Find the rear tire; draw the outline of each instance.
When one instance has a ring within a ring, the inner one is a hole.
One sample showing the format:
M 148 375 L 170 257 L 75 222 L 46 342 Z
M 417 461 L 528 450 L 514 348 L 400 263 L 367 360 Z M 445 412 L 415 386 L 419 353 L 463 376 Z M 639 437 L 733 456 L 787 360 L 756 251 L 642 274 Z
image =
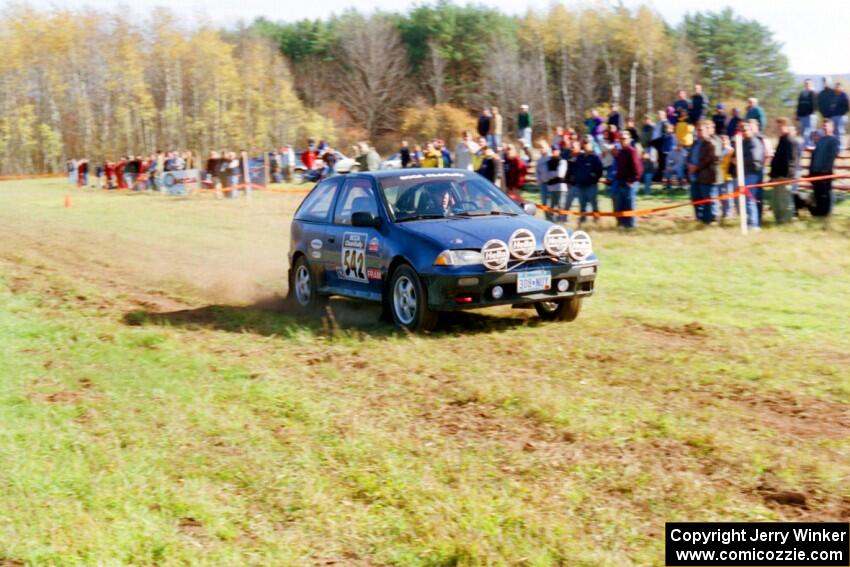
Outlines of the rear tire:
M 388 293 L 387 302 L 392 319 L 396 325 L 413 332 L 426 332 L 434 329 L 438 321 L 438 313 L 429 309 L 425 290 L 417 274 L 411 266 L 405 264 L 399 266 L 392 274 L 387 292 Z
M 582 298 L 578 297 L 572 297 L 568 298 L 547 302 L 534 303 L 534 306 L 540 318 L 545 321 L 563 321 L 567 322 L 574 321 L 580 313 L 582 302 Z
M 289 297 L 295 307 L 303 313 L 308 314 L 314 313 L 324 306 L 327 298 L 318 294 L 316 282 L 307 260 L 305 256 L 299 256 L 293 266 L 290 274 L 289 291 Z

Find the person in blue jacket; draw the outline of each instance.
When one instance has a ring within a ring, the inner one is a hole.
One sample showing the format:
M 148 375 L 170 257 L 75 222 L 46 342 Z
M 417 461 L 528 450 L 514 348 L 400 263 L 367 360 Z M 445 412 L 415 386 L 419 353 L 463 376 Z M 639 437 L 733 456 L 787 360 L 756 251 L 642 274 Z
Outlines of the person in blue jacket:
M 733 141 L 738 131 L 738 127 L 741 120 L 740 116 L 740 112 L 738 108 L 732 108 L 732 116 L 729 120 L 726 126 L 726 133 Z
M 758 122 L 760 131 L 764 131 L 767 126 L 766 116 L 764 110 L 758 105 L 758 99 L 754 97 L 747 98 L 747 111 L 745 115 L 745 120 L 755 120 Z
M 839 142 L 839 149 L 844 150 L 844 136 L 848 119 L 847 115 L 850 110 L 850 101 L 840 82 L 836 82 L 833 89 L 835 97 L 833 109 L 833 114 L 830 118 L 834 125 L 835 131 L 835 135 Z
M 582 148 L 582 152 L 576 155 L 572 164 L 572 179 L 579 197 L 580 213 L 588 212 L 588 206 L 592 212 L 598 212 L 598 183 L 603 173 L 603 167 L 600 158 L 594 151 L 594 145 L 590 139 L 586 139 Z M 587 217 L 581 215 L 578 222 L 579 226 L 584 223 Z M 598 217 L 594 217 L 594 222 L 598 222 Z

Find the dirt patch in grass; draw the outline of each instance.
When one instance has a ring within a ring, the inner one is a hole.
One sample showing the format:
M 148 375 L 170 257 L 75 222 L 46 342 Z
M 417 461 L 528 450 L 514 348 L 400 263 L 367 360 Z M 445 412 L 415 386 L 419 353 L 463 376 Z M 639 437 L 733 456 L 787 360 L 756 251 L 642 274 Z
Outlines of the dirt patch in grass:
M 825 400 L 782 392 L 778 392 L 768 395 L 740 386 L 731 386 L 720 392 L 712 392 L 718 397 L 728 399 L 745 406 L 751 410 L 751 414 L 759 423 L 777 431 L 794 437 L 839 439 L 850 437 L 850 406 Z
M 670 340 L 689 341 L 699 340 L 705 338 L 708 334 L 706 329 L 699 323 L 693 322 L 682 325 L 673 325 L 653 324 L 644 322 L 640 322 L 637 327 L 647 335 L 654 336 L 657 342 L 669 344 Z
M 745 491 L 756 497 L 760 498 L 766 506 L 789 518 L 801 520 L 822 521 L 850 521 L 850 497 L 826 492 L 813 485 L 805 485 L 798 487 L 788 487 L 772 473 L 766 473 L 759 484 L 753 488 Z
M 477 402 L 450 403 L 420 414 L 421 418 L 437 426 L 442 433 L 474 444 L 482 441 L 497 442 L 513 450 L 520 450 L 528 452 L 546 449 L 553 449 L 558 446 L 572 444 L 575 440 L 575 435 L 567 430 L 543 424 L 534 419 L 498 414 L 494 408 Z
M 313 565 L 320 566 L 371 567 L 378 567 L 384 564 L 376 563 L 370 560 L 360 558 L 356 554 L 350 553 L 346 553 L 339 557 L 332 557 L 316 558 Z
M 699 465 L 698 469 L 716 474 L 722 469 L 728 469 L 727 464 L 702 455 L 697 449 L 675 439 L 655 438 L 635 443 L 618 444 L 607 438 L 586 438 L 568 429 L 543 422 L 534 417 L 506 415 L 497 408 L 478 402 L 464 403 L 451 403 L 423 413 L 420 417 L 438 428 L 442 434 L 461 440 L 466 444 L 478 446 L 487 443 L 495 443 L 507 451 L 534 453 L 549 465 L 558 466 L 585 461 L 621 465 L 643 462 L 662 463 L 670 470 L 686 470 L 694 467 L 695 463 L 705 461 L 705 466 Z
M 99 394 L 82 391 L 63 390 L 48 393 L 38 392 L 30 393 L 29 398 L 34 401 L 47 404 L 60 405 L 76 405 L 92 399 L 98 399 L 101 397 Z
M 28 394 L 28 398 L 39 403 L 55 405 L 76 405 L 86 401 L 102 399 L 102 394 L 96 391 L 95 387 L 92 381 L 86 377 L 79 380 L 79 389 L 75 390 L 60 387 L 60 384 L 56 381 L 47 377 L 37 377 L 31 381 L 31 386 L 40 390 L 32 391 Z
M 778 489 L 768 484 L 762 484 L 755 489 L 762 497 L 765 503 L 798 508 L 805 510 L 809 509 L 807 503 L 811 498 L 802 492 Z
M 184 533 L 195 536 L 203 534 L 203 524 L 198 520 L 192 517 L 187 517 L 179 518 L 178 525 L 178 529 Z
M 700 482 L 722 492 L 731 490 L 755 503 L 759 502 L 774 510 L 782 517 L 818 520 L 845 520 L 850 517 L 850 497 L 827 493 L 815 483 L 801 487 L 787 486 L 768 472 L 757 485 L 750 484 L 744 471 L 746 464 L 714 451 L 707 451 L 699 444 L 666 437 L 653 437 L 620 444 L 606 438 L 587 438 L 566 429 L 551 426 L 532 417 L 506 415 L 498 408 L 478 402 L 450 403 L 422 413 L 418 417 L 437 429 L 443 436 L 459 441 L 462 445 L 480 447 L 493 444 L 505 458 L 498 468 L 506 474 L 527 475 L 527 470 L 511 463 L 510 454 L 524 453 L 533 456 L 535 474 L 570 474 L 574 467 L 600 467 L 606 470 L 640 469 L 659 478 L 698 475 Z M 749 392 L 745 395 L 752 404 L 753 416 L 769 415 L 760 423 L 772 428 L 776 419 L 785 424 L 783 432 L 791 431 L 797 434 L 825 436 L 814 424 L 818 412 L 828 408 L 836 419 L 845 419 L 836 413 L 841 405 L 814 400 L 812 406 L 800 413 L 783 414 L 787 407 L 774 416 L 772 409 L 762 410 L 755 394 Z M 599 496 L 615 501 L 624 497 L 631 498 L 639 489 L 625 478 L 621 481 L 610 481 L 599 486 Z
M 45 234 L 32 234 L 23 230 L 14 232 L 15 249 L 5 249 L 0 245 L 0 259 L 5 259 L 4 266 L 12 275 L 9 286 L 13 293 L 38 292 L 65 302 L 99 308 L 103 310 L 133 306 L 164 311 L 184 308 L 188 305 L 160 286 L 159 281 L 166 275 L 154 264 L 181 266 L 185 259 L 180 257 L 151 259 L 151 254 L 143 255 L 137 250 L 120 248 L 92 234 L 47 228 Z M 99 292 L 93 299 L 68 288 L 81 284 L 95 287 Z M 4 231 L 0 230 L 0 240 L 12 238 Z M 82 247 L 77 244 L 84 241 L 90 243 Z M 18 253 L 25 250 L 26 257 L 22 258 Z M 72 279 L 65 279 L 64 275 L 72 275 Z

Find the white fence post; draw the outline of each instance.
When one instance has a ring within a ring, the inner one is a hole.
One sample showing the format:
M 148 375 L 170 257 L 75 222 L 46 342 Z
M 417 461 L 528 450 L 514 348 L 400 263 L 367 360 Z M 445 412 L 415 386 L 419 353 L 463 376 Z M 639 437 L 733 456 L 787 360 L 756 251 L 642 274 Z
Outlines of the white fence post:
M 736 153 L 736 162 L 738 186 L 738 191 L 742 193 L 738 197 L 741 234 L 746 235 L 748 231 L 747 226 L 747 205 L 746 201 L 747 197 L 744 193 L 745 183 L 744 163 L 742 137 L 741 133 L 736 133 L 735 137 Z

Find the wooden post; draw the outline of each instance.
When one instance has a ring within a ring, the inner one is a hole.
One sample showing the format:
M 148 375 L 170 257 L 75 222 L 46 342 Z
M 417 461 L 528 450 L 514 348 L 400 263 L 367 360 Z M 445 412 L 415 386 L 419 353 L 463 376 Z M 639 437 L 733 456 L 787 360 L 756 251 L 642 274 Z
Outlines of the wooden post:
M 744 165 L 742 135 L 738 132 L 735 136 L 736 152 L 736 164 L 738 184 L 738 189 L 741 193 L 738 197 L 741 234 L 746 235 L 748 231 L 747 222 L 747 205 L 746 201 L 747 197 L 744 193 L 745 185 L 745 180 Z
M 164 171 L 164 156 L 160 153 L 158 153 L 155 171 L 155 187 L 157 187 L 161 193 L 165 193 L 164 183 L 163 185 L 162 175 Z
M 194 151 L 190 152 L 191 166 L 187 163 L 187 169 L 192 169 L 197 170 L 197 183 L 194 184 L 192 188 L 188 193 L 190 195 L 198 194 L 203 187 L 202 181 L 204 173 L 201 168 L 202 161 L 200 157 L 201 156 L 200 152 Z
M 247 151 L 242 151 L 241 153 L 243 173 L 243 183 L 245 187 L 245 192 L 246 200 L 250 200 L 251 192 L 251 186 L 250 169 L 248 161 L 248 155 Z
M 264 150 L 263 153 L 264 176 L 266 187 L 268 187 L 271 185 L 270 172 L 270 164 L 268 151 Z

